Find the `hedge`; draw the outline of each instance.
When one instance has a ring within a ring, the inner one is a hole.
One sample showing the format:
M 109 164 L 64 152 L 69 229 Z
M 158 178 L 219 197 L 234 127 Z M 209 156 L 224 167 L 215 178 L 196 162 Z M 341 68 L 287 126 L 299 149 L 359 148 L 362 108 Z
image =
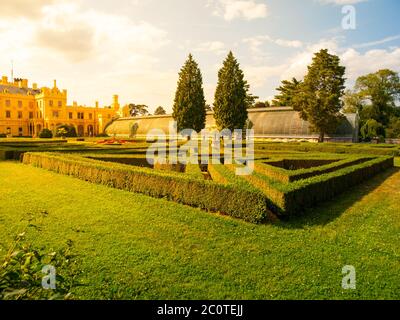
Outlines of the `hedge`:
M 219 212 L 254 223 L 259 223 L 266 219 L 267 211 L 267 206 L 265 197 L 261 192 L 248 190 L 232 185 L 224 185 L 205 180 L 193 179 L 183 174 L 165 172 L 158 172 L 151 169 L 135 167 L 119 164 L 115 164 L 69 155 L 63 155 L 47 153 L 25 153 L 22 160 L 24 164 L 28 164 L 59 173 L 68 175 L 91 182 L 128 191 L 140 193 L 158 198 L 164 198 L 203 209 L 213 212 Z
M 262 142 L 255 144 L 255 152 L 258 153 L 263 150 L 267 151 L 276 150 L 308 152 L 325 152 L 341 154 L 361 154 L 370 155 L 393 156 L 400 156 L 400 146 L 396 145 L 384 145 L 362 144 L 349 144 L 347 145 L 331 143 L 318 144 L 312 143 L 268 143 Z
M 394 157 L 382 157 L 349 167 L 330 173 L 293 183 L 294 188 L 292 191 L 285 193 L 286 210 L 287 214 L 293 214 L 298 211 L 302 211 L 306 208 L 312 206 L 316 203 L 328 200 L 333 198 L 344 191 L 390 168 L 394 167 Z
M 304 211 L 304 209 L 312 206 L 319 202 L 325 201 L 333 198 L 338 194 L 355 185 L 381 172 L 394 166 L 394 159 L 391 157 L 380 157 L 358 164 L 340 169 L 336 171 L 319 175 L 311 178 L 284 184 L 265 175 L 256 171 L 251 175 L 242 177 L 263 192 L 268 199 L 267 204 L 270 210 L 279 215 L 284 216 L 295 215 Z M 233 173 L 234 167 L 227 166 Z
M 197 164 L 187 164 L 185 168 L 185 174 L 190 177 L 194 179 L 197 179 L 204 180 L 205 178 L 203 174 L 199 165 Z
M 355 156 L 343 159 L 336 159 L 337 161 L 328 164 L 305 169 L 293 170 L 292 171 L 277 167 L 271 165 L 271 162 L 267 163 L 261 162 L 255 162 L 255 170 L 261 173 L 266 175 L 271 178 L 286 183 L 292 182 L 304 179 L 331 172 L 354 165 L 362 163 L 372 159 L 372 158 Z M 311 162 L 319 160 L 310 159 Z M 308 161 L 305 158 L 304 161 Z
M 229 182 L 227 178 L 225 177 L 223 172 L 221 172 L 221 170 L 224 165 L 220 164 L 210 164 L 212 163 L 208 164 L 208 172 L 210 176 L 214 182 L 219 183 L 224 185 L 229 184 Z

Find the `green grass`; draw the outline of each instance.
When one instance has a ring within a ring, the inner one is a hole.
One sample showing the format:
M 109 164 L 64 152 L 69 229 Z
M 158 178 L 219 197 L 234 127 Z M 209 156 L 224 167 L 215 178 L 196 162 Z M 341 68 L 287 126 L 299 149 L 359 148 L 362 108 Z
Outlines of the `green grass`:
M 74 289 L 75 298 L 82 299 L 397 299 L 400 295 L 398 276 L 400 269 L 400 207 L 400 169 L 392 169 L 320 206 L 310 210 L 302 217 L 266 225 L 256 225 L 206 212 L 176 203 L 97 185 L 14 162 L 0 162 L 0 243 L 6 247 L 11 244 L 13 237 L 29 224 L 28 220 L 35 218 L 34 226 L 28 227 L 27 241 L 46 251 L 60 250 L 69 239 L 75 242 L 74 253 L 78 255 L 80 268 L 83 272 L 79 279 L 85 286 Z M 343 265 L 355 265 L 357 273 L 357 290 L 346 291 L 341 288 Z M 6 253 L 1 247 L 0 256 Z M 400 166 L 398 157 L 395 165 Z

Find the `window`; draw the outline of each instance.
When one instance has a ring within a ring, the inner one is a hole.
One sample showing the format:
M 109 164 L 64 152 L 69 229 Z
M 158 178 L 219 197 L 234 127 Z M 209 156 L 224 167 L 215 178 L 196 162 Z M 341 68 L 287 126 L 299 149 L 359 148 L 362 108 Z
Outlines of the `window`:
M 83 121 L 84 117 L 84 113 L 82 112 L 78 112 L 78 119 L 82 119 Z
M 69 112 L 69 119 L 73 119 L 73 113 L 71 112 Z
M 7 107 L 11 106 L 11 101 L 10 100 L 6 100 L 6 105 Z
M 23 115 L 22 111 L 18 111 L 18 119 L 22 119 L 23 117 Z
M 8 135 L 11 134 L 11 128 L 9 127 L 8 126 L 6 130 Z
M 59 112 L 57 111 L 53 111 L 53 118 L 58 118 L 59 116 Z
M 58 101 L 58 107 L 62 107 L 62 101 Z
M 11 111 L 6 111 L 6 118 L 11 118 Z
M 23 128 L 21 127 L 20 126 L 18 130 L 19 132 L 19 136 L 22 136 L 23 134 Z
M 18 106 L 20 109 L 23 105 L 22 101 L 18 101 Z
M 53 105 L 53 100 L 49 100 L 49 106 L 52 107 Z
M 34 117 L 34 113 L 33 112 L 29 112 L 29 119 L 33 119 Z
M 89 119 L 92 120 L 92 113 L 89 113 Z

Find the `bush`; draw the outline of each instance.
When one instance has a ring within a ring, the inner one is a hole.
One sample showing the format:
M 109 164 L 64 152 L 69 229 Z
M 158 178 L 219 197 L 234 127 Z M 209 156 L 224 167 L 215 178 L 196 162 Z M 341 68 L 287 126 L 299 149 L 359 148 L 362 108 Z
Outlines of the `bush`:
M 74 286 L 78 286 L 76 279 L 78 272 L 76 269 L 76 263 L 75 256 L 71 255 L 72 241 L 69 241 L 66 248 L 61 252 L 42 253 L 38 250 L 33 248 L 29 245 L 23 243 L 25 233 L 21 233 L 17 237 L 0 264 L 0 300 L 17 300 L 70 299 L 71 295 L 70 291 Z M 46 265 L 50 265 L 56 268 L 56 288 L 52 290 L 45 290 L 42 286 L 42 279 L 44 275 L 41 269 Z
M 199 165 L 197 164 L 187 164 L 185 167 L 185 171 L 186 175 L 192 177 L 190 178 L 204 180 L 204 176 Z
M 393 150 L 384 150 L 378 147 L 378 145 L 364 144 L 352 144 L 350 148 L 346 145 L 333 143 L 316 144 L 312 143 L 303 143 L 299 144 L 291 143 L 267 143 L 264 142 L 260 143 L 255 143 L 255 151 L 258 156 L 265 154 L 269 155 L 272 151 L 297 152 L 320 152 L 340 154 L 354 154 L 377 155 L 400 156 L 400 147 Z
M 57 127 L 56 137 L 77 137 L 77 133 L 75 127 L 71 125 L 62 125 Z
M 7 138 L 7 134 L 1 133 L 0 136 L 0 138 Z
M 354 157 L 325 166 L 320 167 L 314 172 L 317 176 L 307 177 L 307 172 L 303 174 L 302 179 L 291 182 L 283 182 L 270 177 L 262 171 L 255 170 L 252 175 L 236 177 L 235 172 L 237 165 L 209 165 L 208 170 L 214 181 L 207 181 L 199 178 L 201 173 L 199 168 L 189 167 L 187 173 L 181 173 L 169 171 L 159 171 L 147 168 L 136 167 L 90 159 L 75 155 L 64 155 L 49 153 L 25 153 L 22 162 L 60 173 L 73 176 L 87 181 L 129 191 L 141 193 L 158 198 L 164 198 L 210 211 L 222 213 L 251 222 L 258 223 L 266 219 L 271 211 L 282 216 L 289 216 L 298 214 L 319 202 L 328 200 L 351 187 L 393 166 L 395 160 L 391 157 L 380 157 L 376 158 L 366 157 Z M 334 165 L 338 167 L 328 167 Z
M 255 170 L 275 180 L 285 183 L 301 180 L 323 174 L 328 173 L 344 168 L 370 160 L 372 158 L 356 156 L 357 157 L 352 156 L 345 159 L 337 159 L 337 161 L 324 165 L 313 167 L 306 169 L 302 169 L 290 171 L 277 167 L 271 165 L 271 162 L 267 163 L 259 162 L 255 163 Z M 310 163 L 318 164 L 318 160 L 309 160 L 305 159 L 302 161 L 310 161 Z
M 274 212 L 282 216 L 295 215 L 302 212 L 307 208 L 312 206 L 319 202 L 325 201 L 333 198 L 338 194 L 359 183 L 385 170 L 394 166 L 394 159 L 390 157 L 375 158 L 365 162 L 340 169 L 333 172 L 323 174 L 310 178 L 290 183 L 283 183 L 272 179 L 265 175 L 256 171 L 251 175 L 243 177 L 263 192 L 270 201 L 268 203 L 270 209 Z M 229 166 L 231 172 L 235 169 Z
M 52 130 L 51 132 L 49 129 L 43 129 L 39 134 L 39 138 L 51 139 L 53 136 Z
M 220 212 L 249 222 L 258 223 L 264 220 L 267 213 L 266 198 L 259 190 L 249 190 L 231 185 L 223 185 L 210 181 L 195 179 L 182 173 L 156 171 L 146 168 L 133 167 L 124 165 L 99 161 L 71 155 L 62 155 L 47 153 L 25 153 L 23 157 L 23 163 L 29 164 L 56 172 L 76 177 L 91 182 L 129 191 L 136 192 L 159 198 L 164 198 L 203 209 L 213 212 Z

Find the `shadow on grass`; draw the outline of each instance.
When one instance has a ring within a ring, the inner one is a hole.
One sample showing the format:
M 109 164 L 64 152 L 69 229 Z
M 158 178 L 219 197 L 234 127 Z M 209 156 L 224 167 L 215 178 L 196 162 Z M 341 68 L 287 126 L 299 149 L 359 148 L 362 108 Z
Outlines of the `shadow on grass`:
M 300 229 L 309 226 L 325 225 L 333 221 L 339 217 L 348 209 L 358 202 L 364 197 L 372 192 L 380 186 L 393 175 L 400 172 L 400 168 L 392 168 L 360 184 L 353 187 L 352 189 L 344 191 L 342 194 L 338 195 L 333 199 L 319 204 L 312 208 L 306 209 L 304 213 L 299 216 L 286 219 L 274 223 L 275 226 L 288 229 Z

